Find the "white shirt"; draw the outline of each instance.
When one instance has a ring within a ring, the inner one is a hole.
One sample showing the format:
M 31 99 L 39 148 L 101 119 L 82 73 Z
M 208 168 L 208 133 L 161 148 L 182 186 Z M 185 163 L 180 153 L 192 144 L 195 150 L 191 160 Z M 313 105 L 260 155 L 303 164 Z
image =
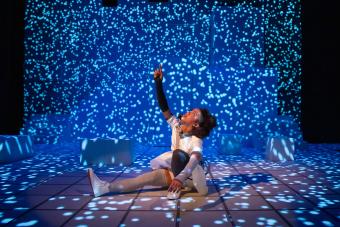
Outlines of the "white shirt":
M 177 149 L 180 149 L 187 153 L 190 156 L 192 152 L 199 152 L 202 156 L 203 146 L 203 140 L 193 135 L 189 136 L 180 136 L 180 131 L 179 120 L 174 116 L 170 117 L 167 121 L 170 126 L 172 130 L 171 145 L 171 151 L 167 152 L 164 153 L 151 160 L 150 163 L 152 169 L 167 168 L 171 169 L 171 166 L 172 152 Z
M 193 151 L 198 152 L 202 155 L 203 147 L 203 140 L 193 135 L 189 136 L 180 136 L 180 130 L 179 119 L 178 119 L 173 115 L 172 117 L 167 120 L 167 121 L 170 126 L 172 130 L 171 142 L 172 140 L 171 149 L 173 151 L 177 149 L 180 149 L 186 152 L 190 156 Z

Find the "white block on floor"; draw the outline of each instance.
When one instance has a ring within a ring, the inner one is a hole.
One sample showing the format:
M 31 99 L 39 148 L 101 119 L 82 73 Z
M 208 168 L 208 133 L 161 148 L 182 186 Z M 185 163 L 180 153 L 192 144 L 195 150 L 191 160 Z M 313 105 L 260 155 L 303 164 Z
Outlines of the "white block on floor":
M 33 145 L 31 138 L 29 135 L 1 135 L 0 138 L 0 163 L 3 163 L 16 161 L 33 156 L 34 152 L 33 151 L 32 145 Z
M 221 137 L 221 139 L 219 153 L 224 154 L 240 154 L 241 148 L 242 135 L 232 134 L 222 134 Z
M 294 150 L 295 152 L 294 140 L 293 138 L 283 137 L 268 137 L 267 143 L 266 146 L 266 151 L 265 155 L 267 160 L 276 162 L 293 161 L 294 159 Z
M 110 139 L 102 138 L 96 138 L 94 139 L 83 139 L 81 142 L 81 151 L 80 162 L 84 165 L 99 165 L 100 167 L 106 165 L 121 165 L 125 166 L 133 164 L 134 158 L 133 146 L 133 141 L 126 139 L 120 139 L 108 138 Z

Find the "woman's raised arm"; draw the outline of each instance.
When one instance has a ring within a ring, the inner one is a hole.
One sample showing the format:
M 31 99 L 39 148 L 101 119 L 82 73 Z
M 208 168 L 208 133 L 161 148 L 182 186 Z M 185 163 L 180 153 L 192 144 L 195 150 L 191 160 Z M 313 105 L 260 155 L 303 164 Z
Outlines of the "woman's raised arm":
M 160 63 L 160 67 L 154 71 L 154 78 L 156 89 L 156 91 L 158 103 L 165 119 L 168 120 L 170 117 L 171 119 L 172 114 L 168 106 L 168 104 L 163 90 L 162 81 L 163 77 L 162 66 Z

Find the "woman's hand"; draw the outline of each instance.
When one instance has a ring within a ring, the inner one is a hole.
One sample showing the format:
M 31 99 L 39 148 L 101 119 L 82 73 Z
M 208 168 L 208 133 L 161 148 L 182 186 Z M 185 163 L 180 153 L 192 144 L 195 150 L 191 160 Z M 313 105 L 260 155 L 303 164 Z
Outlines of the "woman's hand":
M 180 190 L 181 190 L 182 186 L 183 185 L 181 181 L 176 179 L 173 179 L 171 184 L 168 189 L 169 192 L 174 192 Z
M 160 64 L 159 68 L 154 71 L 154 79 L 158 78 L 159 77 L 162 81 L 163 77 L 162 68 L 162 64 Z

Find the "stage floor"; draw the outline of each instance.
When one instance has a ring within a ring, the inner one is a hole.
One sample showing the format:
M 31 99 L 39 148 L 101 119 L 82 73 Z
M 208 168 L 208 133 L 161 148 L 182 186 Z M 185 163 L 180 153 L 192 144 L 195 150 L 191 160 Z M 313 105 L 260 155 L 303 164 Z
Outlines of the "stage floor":
M 166 196 L 166 189 L 147 187 L 132 193 L 94 198 L 86 175 L 86 168 L 81 166 L 79 160 L 79 147 L 73 144 L 61 145 L 35 145 L 37 155 L 33 158 L 13 163 L 0 165 L 0 225 L 17 226 L 153 226 L 161 227 L 172 226 L 312 226 L 340 226 L 340 151 L 340 145 L 310 145 L 295 154 L 296 161 L 279 164 L 265 161 L 261 152 L 251 149 L 242 149 L 242 155 L 225 156 L 219 155 L 212 149 L 205 150 L 204 154 L 212 169 L 208 177 L 209 193 L 207 197 L 200 197 L 194 192 L 183 192 L 179 201 L 167 201 Z M 136 163 L 130 167 L 95 168 L 95 172 L 102 178 L 109 181 L 132 177 L 149 170 L 149 160 L 158 154 L 168 150 L 167 147 L 139 148 Z

